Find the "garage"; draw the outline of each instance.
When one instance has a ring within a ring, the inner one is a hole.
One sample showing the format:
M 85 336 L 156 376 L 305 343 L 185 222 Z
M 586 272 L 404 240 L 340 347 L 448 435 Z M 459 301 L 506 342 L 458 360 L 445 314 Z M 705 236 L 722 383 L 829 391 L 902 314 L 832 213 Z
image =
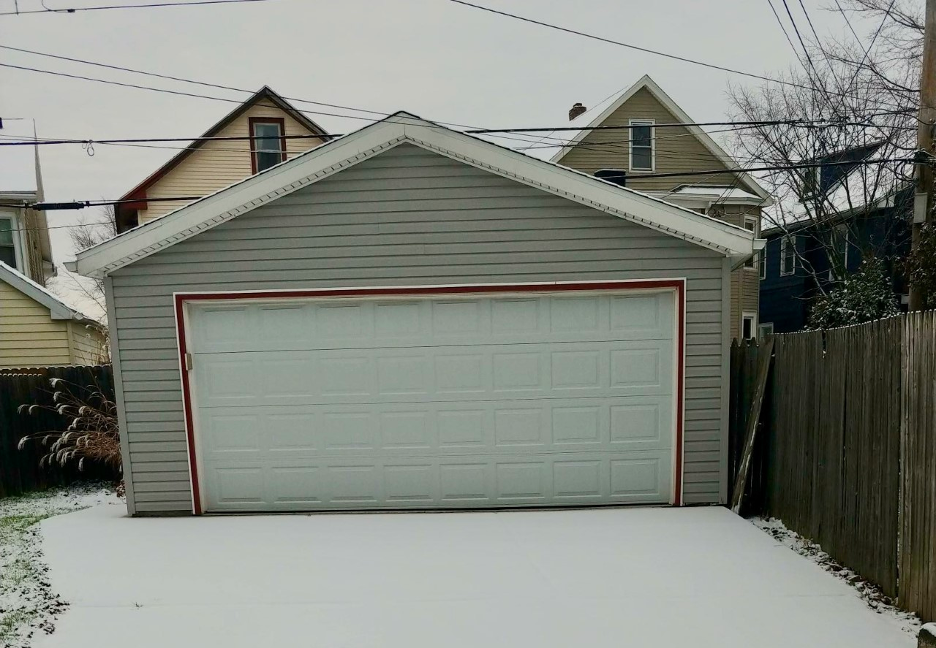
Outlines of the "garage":
M 497 507 L 674 502 L 677 437 L 677 287 L 649 288 L 637 285 L 534 285 L 491 294 L 492 287 L 472 287 L 471 292 L 363 295 L 225 299 L 225 295 L 178 296 L 186 304 L 196 448 L 207 511 Z
M 725 501 L 728 489 L 728 377 L 731 271 L 754 253 L 756 241 L 747 230 L 401 112 L 316 148 L 79 254 L 75 268 L 105 284 L 129 514 L 134 515 L 381 510 L 502 509 L 536 507 L 711 504 Z

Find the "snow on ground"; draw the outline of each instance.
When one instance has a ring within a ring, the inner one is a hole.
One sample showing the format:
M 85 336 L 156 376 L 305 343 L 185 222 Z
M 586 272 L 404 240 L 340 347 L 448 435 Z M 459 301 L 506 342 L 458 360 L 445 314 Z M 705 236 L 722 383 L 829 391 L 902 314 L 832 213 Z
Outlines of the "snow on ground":
M 45 518 L 94 506 L 119 501 L 112 491 L 97 485 L 83 485 L 64 489 L 57 489 L 11 498 L 0 499 L 0 647 L 17 648 L 29 646 L 32 637 L 37 633 L 52 633 L 55 619 L 68 604 L 52 590 L 42 555 L 38 522 Z
M 815 563 L 829 573 L 842 580 L 852 587 L 855 595 L 865 602 L 868 607 L 877 613 L 889 617 L 899 624 L 912 636 L 917 636 L 921 626 L 921 622 L 918 616 L 900 609 L 893 605 L 894 601 L 884 594 L 879 587 L 863 578 L 858 574 L 837 562 L 819 546 L 787 528 L 780 520 L 773 518 L 753 518 L 753 523 L 785 546 Z
M 602 646 L 760 648 L 847 646 L 851 648 L 911 648 L 916 642 L 895 618 L 873 613 L 849 586 L 724 508 L 650 508 L 447 514 L 354 514 L 156 518 L 129 519 L 119 507 L 98 507 L 43 521 L 44 546 L 55 591 L 71 604 L 52 635 L 41 637 L 35 648 L 156 648 L 219 645 L 231 648 L 296 644 L 309 647 L 460 648 L 483 646 Z M 82 560 L 75 560 L 75 547 L 83 547 Z

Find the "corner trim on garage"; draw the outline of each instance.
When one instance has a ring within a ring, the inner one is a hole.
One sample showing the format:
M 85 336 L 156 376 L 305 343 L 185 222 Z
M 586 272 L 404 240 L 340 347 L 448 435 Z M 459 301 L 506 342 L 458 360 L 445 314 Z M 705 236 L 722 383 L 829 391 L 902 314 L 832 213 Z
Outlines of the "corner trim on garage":
M 685 333 L 686 303 L 686 278 L 666 279 L 566 282 L 548 282 L 505 284 L 466 284 L 422 286 L 358 287 L 294 290 L 290 289 L 225 292 L 193 292 L 173 293 L 180 370 L 183 394 L 183 407 L 192 491 L 192 510 L 195 515 L 203 515 L 203 510 L 196 447 L 191 388 L 187 361 L 188 347 L 186 335 L 186 304 L 190 302 L 232 300 L 344 297 L 414 296 L 468 294 L 496 294 L 526 292 L 543 293 L 573 291 L 642 290 L 673 290 L 676 296 L 677 336 L 676 391 L 674 473 L 673 477 L 674 505 L 681 507 L 683 500 L 685 365 L 686 344 Z

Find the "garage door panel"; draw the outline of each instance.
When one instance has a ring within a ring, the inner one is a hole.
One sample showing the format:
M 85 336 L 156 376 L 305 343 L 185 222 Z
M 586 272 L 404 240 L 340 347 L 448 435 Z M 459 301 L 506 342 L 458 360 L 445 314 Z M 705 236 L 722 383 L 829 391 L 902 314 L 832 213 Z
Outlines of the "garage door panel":
M 526 506 L 670 501 L 674 439 L 675 300 L 672 293 L 587 293 L 420 298 L 218 303 L 191 310 L 195 416 L 199 463 L 209 510 L 278 510 Z
M 468 401 L 496 398 L 607 397 L 622 395 L 672 395 L 674 351 L 670 340 L 644 340 L 636 341 L 478 346 L 473 348 L 441 346 L 412 349 L 405 348 L 199 354 L 195 359 L 197 396 L 202 407 L 248 407 L 295 404 Z
M 507 297 L 488 299 L 473 297 L 412 300 L 361 300 L 339 299 L 295 302 L 288 306 L 266 303 L 215 304 L 198 308 L 193 314 L 193 347 L 197 353 L 216 353 L 254 351 L 405 347 L 452 345 L 546 343 L 615 340 L 671 339 L 676 310 L 670 293 L 622 295 Z M 276 336 L 256 335 L 259 330 L 276 330 Z
M 206 432 L 203 450 L 215 460 L 224 453 L 242 457 L 248 452 L 287 456 L 296 454 L 341 457 L 365 455 L 379 457 L 420 456 L 473 456 L 496 452 L 502 454 L 523 454 L 534 451 L 552 452 L 658 450 L 672 451 L 672 397 L 648 397 L 605 398 L 537 399 L 464 403 L 397 404 L 365 405 L 273 406 L 251 409 L 249 414 L 238 414 L 236 409 L 203 408 L 199 412 L 199 426 Z
M 442 457 L 402 460 L 387 459 L 368 463 L 322 459 L 300 465 L 287 460 L 273 465 L 212 466 L 206 480 L 209 485 L 209 509 L 250 511 L 267 510 L 381 508 L 391 508 L 532 506 L 548 504 L 667 502 L 671 461 L 667 452 L 636 453 L 518 456 L 511 458 L 486 456 L 467 461 L 456 461 Z

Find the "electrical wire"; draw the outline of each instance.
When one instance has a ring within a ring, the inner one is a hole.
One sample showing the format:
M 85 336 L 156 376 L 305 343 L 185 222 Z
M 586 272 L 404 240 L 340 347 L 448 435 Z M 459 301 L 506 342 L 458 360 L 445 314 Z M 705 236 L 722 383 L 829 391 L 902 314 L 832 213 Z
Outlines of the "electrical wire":
M 100 200 L 86 200 L 70 201 L 66 203 L 55 203 L 41 202 L 14 204 L 0 204 L 0 207 L 26 207 L 49 212 L 48 206 L 55 205 L 81 205 L 73 209 L 143 202 L 159 202 L 188 201 L 200 199 L 204 196 L 183 196 L 181 197 L 161 197 L 144 200 L 136 199 Z M 855 167 L 899 163 L 919 163 L 913 158 L 883 158 L 875 160 L 830 162 L 824 163 L 805 163 L 790 165 L 779 165 L 752 167 L 743 171 L 744 173 L 785 171 L 798 169 L 842 166 L 847 165 Z M 639 178 L 666 178 L 696 176 L 718 175 L 742 172 L 741 170 L 719 169 L 640 174 Z
M 256 94 L 253 90 L 159 73 L 82 59 L 0 44 L 0 49 L 60 60 L 107 69 L 196 85 L 217 89 L 245 93 L 249 95 Z M 343 105 L 284 96 L 285 100 L 296 103 L 315 105 L 342 110 L 347 110 L 366 113 L 385 118 L 390 113 Z M 457 124 L 452 125 L 461 126 Z
M 73 144 L 89 145 L 185 142 L 193 143 L 215 141 L 253 141 L 255 137 L 249 136 L 212 136 L 145 138 L 58 138 L 36 138 L 0 141 L 0 147 L 10 146 L 56 145 Z M 810 128 L 852 126 L 871 127 L 875 124 L 864 122 L 845 122 L 833 120 L 765 120 L 755 121 L 694 122 L 690 123 L 678 122 L 654 124 L 653 128 L 672 128 L 728 126 L 731 128 L 713 132 L 725 132 L 770 126 L 785 126 Z M 633 129 L 642 125 L 602 125 L 579 127 L 529 127 L 470 129 L 461 132 L 472 135 L 518 134 L 547 132 L 548 133 L 572 131 L 616 131 Z M 301 134 L 280 136 L 281 140 L 304 139 L 335 139 L 344 134 Z M 549 148 L 572 145 L 572 140 L 555 138 L 556 143 L 542 148 Z M 693 133 L 674 135 L 673 137 L 685 137 Z M 535 148 L 537 143 L 522 150 Z M 908 130 L 915 130 L 910 127 L 901 127 Z M 661 135 L 654 139 L 664 139 Z M 192 147 L 180 147 L 181 150 Z
M 0 12 L 0 16 L 36 14 L 53 13 L 66 13 L 71 14 L 82 11 L 94 11 L 124 9 L 142 9 L 210 5 L 237 4 L 265 2 L 272 0 L 193 0 L 189 2 L 155 2 L 133 5 L 106 5 L 66 8 L 47 8 L 43 2 L 43 9 L 28 10 L 8 12 Z
M 763 75 L 724 66 L 648 48 L 612 39 L 532 18 L 495 9 L 463 0 L 445 0 L 449 2 L 504 17 L 575 35 L 597 41 L 622 47 L 633 50 L 728 73 L 777 84 L 813 91 L 822 91 L 815 87 L 796 82 L 778 78 L 773 78 Z M 847 96 L 844 92 L 835 94 Z

